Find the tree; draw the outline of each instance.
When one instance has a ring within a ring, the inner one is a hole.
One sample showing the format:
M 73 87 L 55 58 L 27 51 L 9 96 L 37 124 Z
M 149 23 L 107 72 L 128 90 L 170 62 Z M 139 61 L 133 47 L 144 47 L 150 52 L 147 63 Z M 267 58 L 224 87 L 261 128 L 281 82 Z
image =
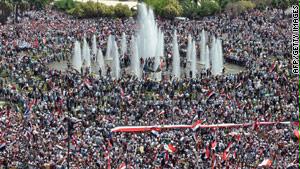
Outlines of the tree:
M 0 1 L 0 11 L 2 11 L 0 15 L 0 22 L 2 23 L 6 22 L 8 16 L 9 16 L 12 11 L 13 7 L 12 3 L 9 2 L 4 0 L 5 1 Z
M 255 4 L 250 1 L 246 1 L 242 0 L 243 1 L 239 1 L 234 3 L 228 3 L 225 8 L 226 11 L 230 11 L 231 12 L 235 15 L 237 15 L 248 10 L 255 8 Z
M 194 0 L 185 0 L 181 2 L 181 4 L 183 11 L 183 16 L 187 17 L 192 18 L 196 17 L 198 12 L 200 8 L 198 5 L 199 4 L 196 4 Z
M 173 4 L 170 4 L 166 6 L 162 9 L 162 16 L 165 16 L 163 17 L 171 19 L 177 16 L 180 16 L 182 12 L 182 11 L 181 7 L 179 7 Z
M 205 1 L 201 2 L 201 6 L 198 13 L 199 15 L 204 16 L 212 15 L 218 12 L 220 12 L 221 9 L 219 5 L 216 1 L 210 0 Z
M 120 4 L 117 4 L 114 8 L 114 12 L 116 17 L 128 17 L 132 16 L 132 13 L 128 6 L 129 5 L 123 5 L 119 3 Z

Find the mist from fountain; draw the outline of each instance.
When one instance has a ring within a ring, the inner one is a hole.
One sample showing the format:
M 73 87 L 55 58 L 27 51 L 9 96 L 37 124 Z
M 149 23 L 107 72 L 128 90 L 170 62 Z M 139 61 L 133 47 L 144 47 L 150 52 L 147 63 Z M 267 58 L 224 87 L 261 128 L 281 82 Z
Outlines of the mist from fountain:
M 91 68 L 91 62 L 90 53 L 90 49 L 88 44 L 85 38 L 84 39 L 83 41 L 82 54 L 84 64 L 84 68 L 85 67 Z
M 80 72 L 81 70 L 82 65 L 81 50 L 80 43 L 79 41 L 75 41 L 74 45 L 73 54 L 72 60 L 72 64 L 75 69 Z
M 212 56 L 212 74 L 215 75 L 221 75 L 223 70 L 223 59 L 222 44 L 221 40 L 217 38 L 217 40 L 214 36 L 212 42 L 212 48 L 213 52 L 211 56 Z
M 98 70 L 102 69 L 101 70 L 103 76 L 106 72 L 104 71 L 106 71 L 105 67 L 105 63 L 104 59 L 103 54 L 100 48 L 98 50 L 97 57 L 97 61 L 96 59 L 98 68 Z
M 141 78 L 141 75 L 142 71 L 141 73 L 140 59 L 138 53 L 138 47 L 136 39 L 134 36 L 132 36 L 131 41 L 131 69 L 134 75 L 139 79 Z
M 210 52 L 209 47 L 210 46 L 206 45 L 205 56 L 204 55 L 205 61 L 204 59 L 205 64 L 204 62 L 205 68 L 206 70 L 210 68 Z
M 145 58 L 154 57 L 157 51 L 157 46 L 158 38 L 157 33 L 158 35 L 158 30 L 157 25 L 155 21 L 154 13 L 152 9 L 147 7 L 144 3 L 140 3 L 138 7 L 138 21 L 139 29 L 137 33 L 138 37 L 139 35 L 138 41 L 139 55 L 143 58 Z
M 174 78 L 180 79 L 181 72 L 180 71 L 180 61 L 179 50 L 177 36 L 177 31 L 175 30 L 174 32 L 172 46 L 173 57 L 172 68 L 172 74 Z
M 97 54 L 97 46 L 96 35 L 94 34 L 92 38 L 92 54 L 95 58 Z
M 121 41 L 121 56 L 124 56 L 125 52 L 126 54 L 127 48 L 127 43 L 126 39 L 126 35 L 123 31 Z
M 192 41 L 191 56 L 191 64 L 192 78 L 196 78 L 197 70 L 197 61 L 196 52 L 196 48 L 195 41 Z
M 157 49 L 156 54 L 154 60 L 154 70 L 158 70 L 159 68 L 161 69 L 160 65 L 161 63 L 161 57 L 165 56 L 164 55 L 164 35 L 163 33 L 159 28 L 158 32 L 158 36 Z M 154 72 L 154 77 L 157 81 L 161 81 L 162 72 L 161 71 L 163 70 L 161 70 L 159 71 L 155 73 Z
M 107 43 L 106 53 L 105 58 L 110 60 L 111 58 L 112 60 L 112 53 L 113 39 L 114 39 L 112 35 L 109 35 Z
M 200 50 L 200 62 L 201 64 L 205 64 L 205 61 L 207 56 L 206 51 L 206 34 L 203 28 L 201 34 L 200 48 L 201 52 Z
M 192 47 L 192 38 L 190 34 L 188 36 L 188 42 L 186 55 L 187 61 L 191 61 L 191 57 Z
M 112 56 L 113 60 L 112 65 L 112 70 L 113 76 L 115 79 L 119 79 L 121 75 L 120 60 L 119 51 L 118 53 L 118 48 L 117 44 L 115 40 L 113 40 L 113 44 L 111 49 L 112 51 Z

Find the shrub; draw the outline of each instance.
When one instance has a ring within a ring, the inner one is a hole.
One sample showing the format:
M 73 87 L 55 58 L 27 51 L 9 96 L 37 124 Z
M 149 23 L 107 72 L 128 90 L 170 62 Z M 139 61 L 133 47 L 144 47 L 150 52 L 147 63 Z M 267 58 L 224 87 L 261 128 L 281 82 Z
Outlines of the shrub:
M 200 7 L 199 8 L 198 4 L 196 4 L 194 0 L 186 0 L 181 3 L 181 4 L 183 11 L 183 16 L 187 17 L 192 18 L 196 17 Z
M 290 6 L 291 0 L 272 0 L 272 6 L 277 8 L 286 9 Z
M 60 1 L 55 1 L 54 6 L 55 8 L 66 11 L 71 9 L 75 8 L 75 4 L 76 5 L 74 1 L 72 0 L 58 0 Z
M 199 10 L 198 14 L 202 16 L 206 16 L 214 14 L 220 11 L 221 9 L 218 3 L 215 1 L 209 0 L 211 1 L 205 1 L 201 2 L 201 6 Z
M 230 11 L 235 15 L 239 14 L 248 10 L 255 8 L 255 4 L 250 1 L 246 1 L 242 0 L 243 1 L 239 1 L 234 3 L 228 3 L 225 8 L 226 11 Z
M 83 9 L 82 9 L 80 4 L 77 4 L 76 7 L 71 9 L 67 11 L 67 13 L 76 17 L 80 18 L 84 17 L 84 13 L 85 14 Z
M 270 6 L 272 2 L 272 0 L 252 0 L 252 1 L 255 5 L 257 9 L 263 10 L 267 8 L 266 7 Z
M 117 4 L 114 8 L 114 13 L 116 17 L 128 17 L 132 16 L 132 12 L 129 8 L 128 5 L 123 5 L 119 3 L 120 4 Z
M 176 6 L 172 4 L 170 4 L 166 6 L 162 9 L 162 16 L 165 16 L 163 17 L 171 19 L 177 16 L 180 16 L 181 12 L 180 9 L 176 8 Z

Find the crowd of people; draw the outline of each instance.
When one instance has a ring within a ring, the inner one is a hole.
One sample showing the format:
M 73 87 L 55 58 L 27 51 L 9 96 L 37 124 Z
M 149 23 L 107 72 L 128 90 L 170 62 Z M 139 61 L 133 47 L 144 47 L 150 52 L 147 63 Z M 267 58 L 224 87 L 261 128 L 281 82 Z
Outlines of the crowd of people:
M 0 99 L 5 103 L 0 109 L 0 165 L 4 168 L 41 168 L 46 167 L 63 169 L 70 168 L 161 168 L 187 169 L 194 168 L 256 168 L 266 161 L 263 167 L 282 168 L 298 168 L 299 141 L 294 131 L 298 131 L 298 87 L 298 76 L 291 73 L 291 17 L 278 9 L 270 9 L 265 11 L 253 10 L 234 17 L 224 14 L 203 18 L 202 20 L 176 21 L 157 19 L 158 24 L 165 33 L 166 57 L 167 63 L 172 59 L 171 45 L 174 28 L 178 33 L 179 47 L 184 50 L 187 45 L 187 38 L 190 33 L 196 40 L 200 40 L 200 33 L 203 28 L 211 34 L 222 38 L 225 58 L 245 63 L 246 70 L 240 73 L 212 76 L 209 70 L 201 71 L 196 78 L 187 78 L 156 81 L 149 79 L 139 79 L 125 72 L 120 79 L 113 79 L 109 76 L 95 76 L 91 74 L 83 74 L 70 69 L 63 71 L 55 70 L 48 67 L 49 63 L 57 63 L 71 58 L 74 41 L 80 39 L 85 35 L 89 41 L 94 33 L 97 37 L 98 47 L 105 51 L 108 35 L 113 33 L 119 41 L 123 32 L 130 37 L 138 27 L 134 18 L 120 19 L 103 18 L 78 20 L 56 11 L 30 11 L 16 24 L 9 23 L 0 26 L 0 76 Z M 136 133 L 111 132 L 112 128 L 119 126 L 137 126 L 193 124 L 199 120 L 204 124 L 241 123 L 254 123 L 253 127 L 231 128 L 210 128 L 170 130 Z M 254 125 L 259 121 L 278 122 L 292 122 L 289 124 L 279 124 L 267 126 Z

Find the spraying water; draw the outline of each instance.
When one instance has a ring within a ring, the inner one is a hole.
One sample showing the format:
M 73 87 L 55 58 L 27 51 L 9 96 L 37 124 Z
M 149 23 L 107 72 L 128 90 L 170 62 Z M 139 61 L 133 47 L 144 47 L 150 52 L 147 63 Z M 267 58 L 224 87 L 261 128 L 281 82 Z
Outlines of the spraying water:
M 191 55 L 191 64 L 192 78 L 196 78 L 197 70 L 196 64 L 197 65 L 196 50 L 195 41 L 192 42 Z
M 120 60 L 119 60 L 120 58 L 118 50 L 118 47 L 116 41 L 113 40 L 112 53 L 113 61 L 112 65 L 113 75 L 114 78 L 119 79 L 121 74 L 120 64 Z
M 210 68 L 210 54 L 209 47 L 210 46 L 206 45 L 206 50 L 205 51 L 206 55 L 204 56 L 205 58 L 205 68 L 206 70 Z
M 138 47 L 137 42 L 134 36 L 132 36 L 131 41 L 131 68 L 134 75 L 140 79 L 141 78 L 141 74 L 140 61 L 138 54 Z
M 127 47 L 126 36 L 124 32 L 122 33 L 121 44 L 121 56 L 125 56 L 123 55 L 125 54 L 127 50 Z
M 97 48 L 96 35 L 93 35 L 92 42 L 92 55 L 95 56 L 96 56 L 97 52 Z
M 203 64 L 205 63 L 206 58 L 207 54 L 205 53 L 206 49 L 206 37 L 204 29 L 203 28 L 201 35 L 201 40 L 200 44 L 201 50 L 200 63 Z
M 164 55 L 164 35 L 163 33 L 159 28 L 158 32 L 158 36 L 157 49 L 156 54 L 154 60 L 154 71 L 155 69 L 157 71 L 156 73 L 154 74 L 154 78 L 159 81 L 161 80 L 161 71 L 163 70 L 158 71 L 160 68 L 161 70 L 161 57 L 165 56 Z
M 74 46 L 72 62 L 73 67 L 78 71 L 80 72 L 81 70 L 82 65 L 81 52 L 80 42 L 76 41 L 75 40 Z
M 191 61 L 191 57 L 192 47 L 192 38 L 190 34 L 189 33 L 188 38 L 187 52 L 186 55 L 187 53 L 186 57 L 188 61 Z
M 102 73 L 103 76 L 105 73 L 106 68 L 105 70 L 105 64 L 102 52 L 100 48 L 98 49 L 97 58 L 97 62 L 99 69 L 97 70 L 101 69 Z
M 90 49 L 87 42 L 85 38 L 84 37 L 82 51 L 82 55 L 84 62 L 85 67 L 86 67 L 90 68 L 91 66 L 90 50 Z
M 111 35 L 109 35 L 107 43 L 106 53 L 106 57 L 105 55 L 106 59 L 112 59 L 112 54 L 111 56 L 112 52 L 113 40 L 113 36 Z
M 213 37 L 212 45 L 212 49 L 213 51 L 211 57 L 212 55 L 212 74 L 215 75 L 220 75 L 222 74 L 223 66 L 223 59 L 222 44 L 220 39 L 215 39 L 215 37 Z
M 177 37 L 177 32 L 175 29 L 173 39 L 173 47 L 172 45 L 173 49 L 172 48 L 173 56 L 173 60 L 172 64 L 173 68 L 172 70 L 172 74 L 174 77 L 179 79 L 180 77 L 180 60 L 179 51 Z
M 156 53 L 157 49 L 158 35 L 157 37 L 158 31 L 157 24 L 156 24 L 153 11 L 151 8 L 147 8 L 147 6 L 143 3 L 138 6 L 138 20 L 139 30 L 137 33 L 138 37 L 139 35 L 138 42 L 139 54 L 144 58 L 154 57 Z

